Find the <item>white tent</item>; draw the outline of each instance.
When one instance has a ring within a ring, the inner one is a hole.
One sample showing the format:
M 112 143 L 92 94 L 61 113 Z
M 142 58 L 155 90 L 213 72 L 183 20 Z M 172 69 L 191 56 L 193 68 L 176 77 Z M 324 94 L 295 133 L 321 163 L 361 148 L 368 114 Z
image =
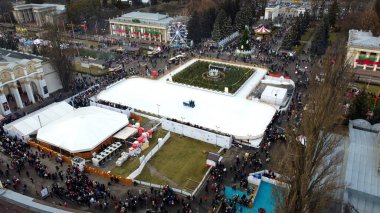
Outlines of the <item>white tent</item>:
M 6 133 L 11 136 L 15 137 L 16 136 L 26 142 L 30 134 L 36 134 L 38 129 L 58 119 L 72 111 L 74 108 L 66 102 L 56 102 L 27 115 L 8 124 L 3 127 Z
M 44 142 L 72 153 L 74 153 L 90 151 L 128 124 L 128 115 L 93 106 L 76 109 L 65 116 L 49 124 L 38 130 L 37 140 Z
M 121 130 L 113 136 L 114 138 L 118 139 L 125 140 L 134 135 L 138 132 L 137 128 L 129 127 L 125 127 L 125 128 Z
M 270 86 L 266 86 L 262 94 L 261 95 L 261 101 L 271 104 L 277 105 L 281 106 L 284 101 L 285 101 L 287 93 L 287 89 L 276 87 Z

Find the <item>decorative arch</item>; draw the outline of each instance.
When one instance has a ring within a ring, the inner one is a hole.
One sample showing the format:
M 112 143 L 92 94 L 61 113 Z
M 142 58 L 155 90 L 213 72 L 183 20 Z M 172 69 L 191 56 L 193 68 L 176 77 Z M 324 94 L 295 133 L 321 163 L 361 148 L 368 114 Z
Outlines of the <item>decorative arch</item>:
M 2 83 L 3 82 L 5 83 L 6 82 L 13 81 L 15 79 L 14 72 L 13 74 L 12 70 L 8 69 L 5 69 L 1 71 L 0 74 L 0 79 L 2 79 Z
M 37 71 L 35 67 L 35 62 L 31 61 L 29 61 L 28 63 L 27 61 L 26 67 L 28 75 L 29 74 L 33 73 Z
M 14 76 L 16 79 L 19 78 L 23 77 L 27 75 L 27 73 L 25 69 L 25 66 L 20 65 L 16 65 L 13 69 Z

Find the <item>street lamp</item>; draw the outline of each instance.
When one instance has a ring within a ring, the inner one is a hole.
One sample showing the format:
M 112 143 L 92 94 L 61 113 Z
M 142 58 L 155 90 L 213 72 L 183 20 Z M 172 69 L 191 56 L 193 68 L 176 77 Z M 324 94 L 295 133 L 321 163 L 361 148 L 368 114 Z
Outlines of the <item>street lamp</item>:
M 157 105 L 158 113 L 158 117 L 160 115 L 159 112 L 159 110 L 160 104 L 155 104 Z
M 184 133 L 184 121 L 185 117 L 181 117 L 182 123 L 182 137 Z
M 215 133 L 216 143 L 216 145 L 218 145 L 217 140 L 219 138 L 217 138 L 219 130 L 220 127 L 216 125 L 216 127 L 217 133 Z

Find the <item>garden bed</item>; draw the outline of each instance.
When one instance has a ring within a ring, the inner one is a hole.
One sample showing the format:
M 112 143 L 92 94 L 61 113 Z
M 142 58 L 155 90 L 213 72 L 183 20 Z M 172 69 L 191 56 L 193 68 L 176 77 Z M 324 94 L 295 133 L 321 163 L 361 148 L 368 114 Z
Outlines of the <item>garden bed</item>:
M 226 87 L 228 87 L 229 93 L 235 93 L 254 72 L 254 69 L 240 67 L 222 64 L 206 62 L 204 61 L 198 61 L 176 74 L 172 78 L 174 83 L 175 82 L 193 86 L 224 92 Z M 208 73 L 210 64 L 222 67 L 226 67 L 226 71 L 221 71 L 221 77 L 217 79 L 212 79 L 205 77 Z

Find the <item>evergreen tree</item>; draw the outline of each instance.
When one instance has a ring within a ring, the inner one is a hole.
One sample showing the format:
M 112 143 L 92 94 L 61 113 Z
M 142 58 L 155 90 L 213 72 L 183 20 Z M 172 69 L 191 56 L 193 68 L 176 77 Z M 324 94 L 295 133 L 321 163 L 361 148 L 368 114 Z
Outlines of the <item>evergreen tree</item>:
M 231 17 L 229 17 L 225 20 L 227 21 L 223 23 L 225 24 L 222 26 L 223 31 L 222 32 L 223 39 L 224 38 L 232 34 L 234 30 L 233 29 L 232 21 Z
M 225 11 L 224 10 L 220 10 L 215 20 L 213 30 L 212 32 L 212 36 L 213 40 L 218 41 L 219 41 L 224 38 L 223 37 L 225 33 L 226 28 L 225 25 L 227 21 L 227 16 Z
M 236 14 L 235 21 L 235 29 L 239 31 L 241 31 L 245 29 L 245 26 L 250 26 L 251 24 L 251 18 L 252 14 L 251 9 L 248 5 L 243 5 L 240 11 Z
M 339 12 L 339 8 L 338 5 L 337 0 L 334 0 L 334 1 L 331 5 L 328 11 L 329 26 L 334 27 L 336 22 L 337 16 Z
M 249 39 L 249 32 L 247 28 L 245 28 L 245 29 L 242 36 L 240 46 L 239 48 L 242 50 L 249 50 L 251 49 Z
M 298 45 L 301 37 L 301 30 L 300 32 L 301 21 L 300 17 L 297 17 L 291 28 L 291 30 L 286 34 L 281 47 L 287 50 L 291 50 L 295 45 Z
M 351 104 L 349 117 L 351 120 L 358 119 L 365 119 L 367 118 L 367 114 L 370 109 L 368 93 L 367 95 L 366 91 L 361 91 L 354 99 L 352 104 Z
M 329 36 L 328 37 L 329 29 L 329 21 L 327 16 L 325 16 L 322 22 L 318 27 L 311 43 L 311 45 L 310 50 L 312 54 L 320 56 L 324 54 L 326 50 L 327 49 Z
M 201 38 L 210 38 L 211 36 L 211 32 L 213 31 L 213 27 L 216 17 L 216 12 L 215 8 L 210 8 L 206 10 L 201 14 L 199 22 L 201 30 Z
M 233 23 L 235 23 L 235 20 L 234 20 L 238 11 L 240 10 L 240 0 L 226 0 L 221 4 L 220 9 L 225 11 L 227 17 L 231 17 L 232 24 Z
M 187 25 L 188 33 L 188 38 L 193 40 L 194 43 L 199 43 L 201 40 L 201 34 L 200 29 L 202 28 L 198 26 L 200 26 L 200 18 L 198 12 L 195 11 L 191 16 L 189 21 Z

